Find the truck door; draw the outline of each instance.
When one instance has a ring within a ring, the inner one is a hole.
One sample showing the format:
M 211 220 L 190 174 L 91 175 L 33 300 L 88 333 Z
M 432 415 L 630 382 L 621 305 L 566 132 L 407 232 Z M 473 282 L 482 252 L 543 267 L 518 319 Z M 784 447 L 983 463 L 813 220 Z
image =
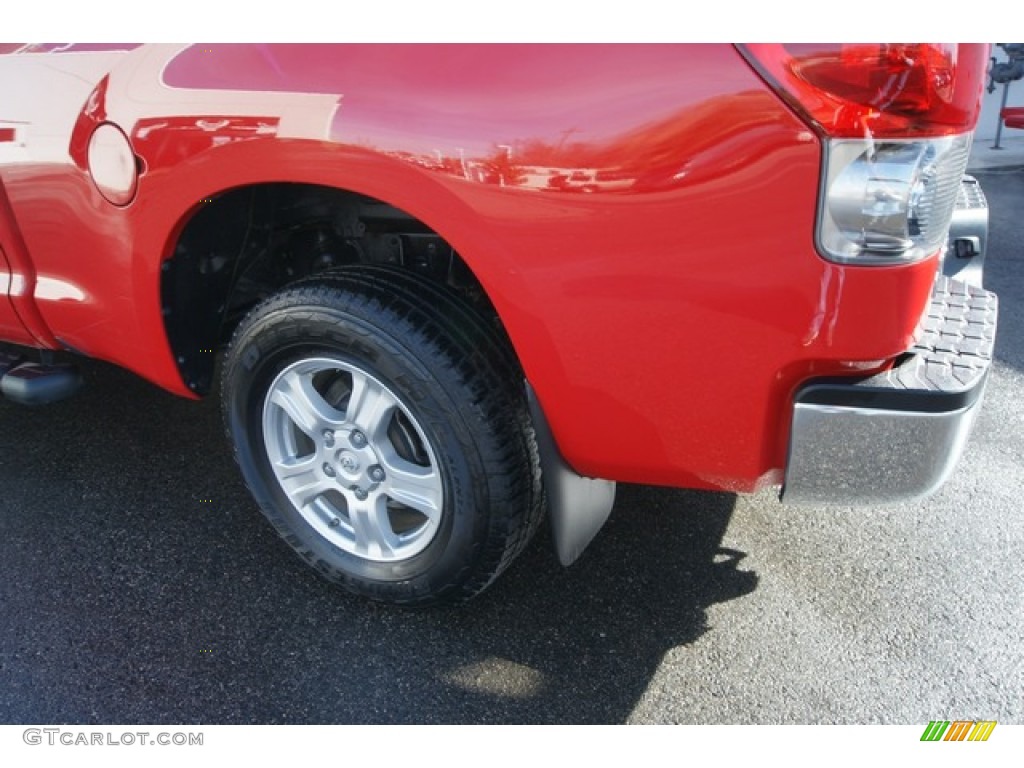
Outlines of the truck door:
M 0 43 L 0 340 L 45 347 L 56 346 L 37 303 L 40 297 L 37 273 L 62 275 L 66 262 L 54 267 L 54 261 L 62 257 L 62 251 L 53 244 L 74 238 L 75 222 L 63 216 L 61 206 L 73 168 L 69 152 L 70 133 L 89 93 L 130 46 L 119 45 L 37 44 Z

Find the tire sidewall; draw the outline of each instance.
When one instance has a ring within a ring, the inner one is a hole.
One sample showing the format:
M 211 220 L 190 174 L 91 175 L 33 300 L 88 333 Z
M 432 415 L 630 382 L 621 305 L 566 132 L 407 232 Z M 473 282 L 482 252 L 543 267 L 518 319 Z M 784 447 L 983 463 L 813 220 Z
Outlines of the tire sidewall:
M 265 516 L 296 551 L 324 575 L 365 596 L 392 601 L 414 600 L 420 596 L 441 596 L 448 585 L 457 586 L 460 572 L 467 571 L 487 539 L 486 521 L 478 511 L 488 509 L 484 483 L 473 483 L 472 478 L 484 477 L 484 468 L 462 414 L 470 393 L 460 391 L 458 379 L 443 380 L 443 362 L 426 359 L 429 346 L 419 345 L 417 352 L 373 323 L 338 309 L 320 307 L 292 308 L 264 313 L 241 329 L 225 380 L 225 413 L 240 467 Z M 391 390 L 414 417 L 431 446 L 443 482 L 443 508 L 438 530 L 424 550 L 406 559 L 393 562 L 374 562 L 339 548 L 316 532 L 295 508 L 274 475 L 264 443 L 263 412 L 268 389 L 280 372 L 294 362 L 313 357 L 335 358 L 368 372 Z

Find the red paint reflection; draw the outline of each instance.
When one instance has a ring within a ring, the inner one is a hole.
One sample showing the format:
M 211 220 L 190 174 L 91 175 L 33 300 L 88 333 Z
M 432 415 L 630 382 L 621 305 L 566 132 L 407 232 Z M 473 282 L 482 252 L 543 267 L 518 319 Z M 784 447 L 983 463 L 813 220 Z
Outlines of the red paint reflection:
M 276 136 L 279 121 L 278 117 L 245 117 L 213 115 L 168 117 L 147 118 L 137 121 L 132 130 L 131 139 L 137 153 L 145 158 L 154 167 L 170 166 L 210 148 L 237 141 Z

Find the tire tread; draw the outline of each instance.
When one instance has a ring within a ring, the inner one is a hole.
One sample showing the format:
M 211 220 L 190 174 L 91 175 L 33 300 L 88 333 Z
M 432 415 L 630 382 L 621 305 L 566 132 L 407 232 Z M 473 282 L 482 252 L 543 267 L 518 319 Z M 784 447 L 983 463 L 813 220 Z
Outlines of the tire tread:
M 468 600 L 487 588 L 527 546 L 542 520 L 544 510 L 537 446 L 526 403 L 524 378 L 509 341 L 500 328 L 447 287 L 398 268 L 381 265 L 360 265 L 332 270 L 292 284 L 254 308 L 234 333 L 222 373 L 225 420 L 229 438 L 233 439 L 229 402 L 231 389 L 244 373 L 244 348 L 254 336 L 269 333 L 287 334 L 316 325 L 323 312 L 341 313 L 386 330 L 389 338 L 428 368 L 429 375 L 460 398 L 458 418 L 470 432 L 484 476 L 472 479 L 474 499 L 487 507 L 487 529 L 463 567 L 443 584 L 432 584 L 426 593 L 405 582 L 368 584 L 324 563 L 319 568 L 327 577 L 362 595 L 394 603 L 415 604 Z M 271 501 L 249 485 L 262 511 L 292 546 L 304 554 L 276 516 Z M 245 467 L 236 443 L 235 456 L 244 473 Z

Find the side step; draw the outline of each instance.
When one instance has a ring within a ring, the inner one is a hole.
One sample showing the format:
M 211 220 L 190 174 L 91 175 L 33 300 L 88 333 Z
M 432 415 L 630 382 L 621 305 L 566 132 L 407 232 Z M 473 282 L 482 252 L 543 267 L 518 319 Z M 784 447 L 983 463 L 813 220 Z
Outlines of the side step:
M 75 366 L 67 364 L 46 364 L 31 362 L 25 362 L 16 354 L 0 351 L 0 391 L 7 399 L 23 405 L 41 405 L 53 403 L 67 398 L 77 393 L 83 384 L 81 375 Z

